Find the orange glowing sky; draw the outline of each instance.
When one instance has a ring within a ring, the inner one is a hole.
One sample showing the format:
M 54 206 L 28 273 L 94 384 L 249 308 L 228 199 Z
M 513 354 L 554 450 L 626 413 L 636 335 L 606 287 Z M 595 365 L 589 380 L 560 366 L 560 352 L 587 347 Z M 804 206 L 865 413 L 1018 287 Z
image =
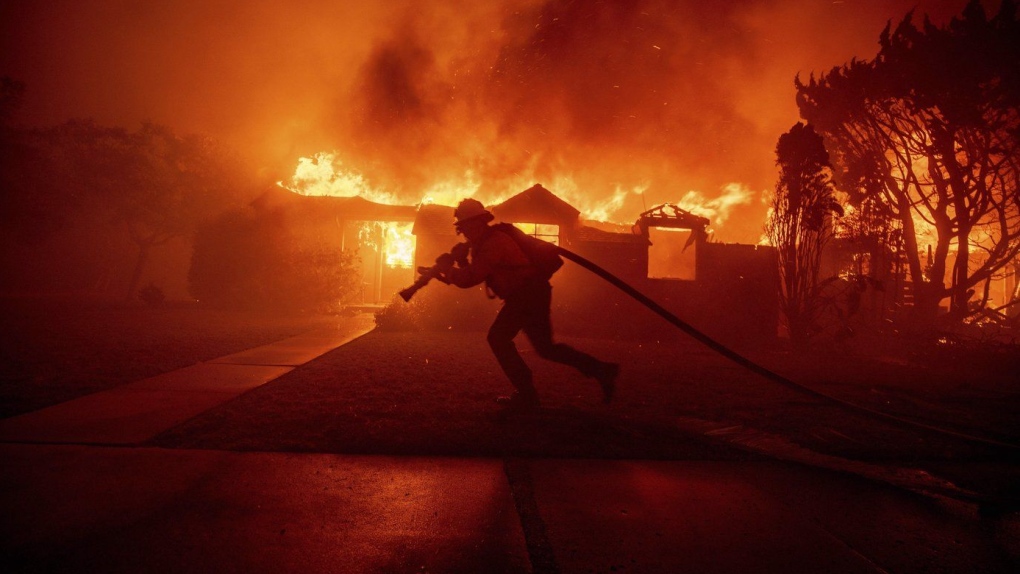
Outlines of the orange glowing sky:
M 510 188 L 541 182 L 557 193 L 556 182 L 570 181 L 574 195 L 594 205 L 614 200 L 614 218 L 631 222 L 645 205 L 686 200 L 714 204 L 717 240 L 757 242 L 764 214 L 761 193 L 775 184 L 774 149 L 777 138 L 798 120 L 793 91 L 793 75 L 825 71 L 854 57 L 873 58 L 882 27 L 914 7 L 939 22 L 961 11 L 967 1 L 867 0 L 739 0 L 730 2 L 627 0 L 581 1 L 558 0 L 341 2 L 320 0 L 170 0 L 147 2 L 124 0 L 39 0 L 3 3 L 0 9 L 0 73 L 27 84 L 20 123 L 46 126 L 74 117 L 130 127 L 149 119 L 179 131 L 216 135 L 246 155 L 266 178 L 282 179 L 292 174 L 299 158 L 328 150 L 372 184 L 410 202 L 421 199 L 421 190 L 445 182 L 475 181 L 480 199 L 500 197 Z

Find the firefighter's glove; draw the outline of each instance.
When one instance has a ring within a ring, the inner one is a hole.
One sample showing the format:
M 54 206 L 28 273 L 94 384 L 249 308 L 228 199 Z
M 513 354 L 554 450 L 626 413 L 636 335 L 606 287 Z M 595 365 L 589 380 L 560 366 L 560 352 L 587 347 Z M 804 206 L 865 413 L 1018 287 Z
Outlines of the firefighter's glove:
M 468 265 L 468 257 L 470 250 L 470 246 L 466 243 L 456 243 L 451 250 L 451 254 L 456 262 L 463 267 Z
M 435 266 L 441 273 L 445 273 L 451 269 L 454 265 L 455 261 L 454 256 L 449 253 L 445 253 L 437 257 Z

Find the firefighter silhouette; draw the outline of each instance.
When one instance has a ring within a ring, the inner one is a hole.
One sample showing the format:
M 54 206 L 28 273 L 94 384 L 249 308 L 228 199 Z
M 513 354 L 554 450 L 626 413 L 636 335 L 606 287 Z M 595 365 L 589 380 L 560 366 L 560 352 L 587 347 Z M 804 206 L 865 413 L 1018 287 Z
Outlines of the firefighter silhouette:
M 539 397 L 534 385 L 532 371 L 519 354 L 514 339 L 519 332 L 523 331 L 538 354 L 545 359 L 568 365 L 599 382 L 606 403 L 612 400 L 619 368 L 618 364 L 605 362 L 565 344 L 553 341 L 551 318 L 551 286 L 549 282 L 550 270 L 545 272 L 530 259 L 512 235 L 493 225 L 494 216 L 476 199 L 464 199 L 455 209 L 455 230 L 469 240 L 436 259 L 437 279 L 464 289 L 484 283 L 489 291 L 504 302 L 488 332 L 487 340 L 499 364 L 516 390 L 510 395 L 497 397 L 496 401 L 509 410 L 520 411 L 539 407 Z

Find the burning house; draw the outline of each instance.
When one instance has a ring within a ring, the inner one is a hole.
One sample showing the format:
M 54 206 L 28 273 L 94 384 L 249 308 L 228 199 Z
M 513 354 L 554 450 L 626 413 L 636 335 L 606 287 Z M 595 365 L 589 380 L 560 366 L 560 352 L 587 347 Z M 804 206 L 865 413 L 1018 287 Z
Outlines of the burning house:
M 489 208 L 498 220 L 513 223 L 528 233 L 562 246 L 588 259 L 637 288 L 710 335 L 731 341 L 767 340 L 775 336 L 778 328 L 777 273 L 774 249 L 765 246 L 709 243 L 706 231 L 709 220 L 668 204 L 645 211 L 630 230 L 581 220 L 579 211 L 539 184 Z M 644 316 L 636 303 L 585 270 L 568 264 L 552 279 L 556 292 L 557 314 L 566 330 L 627 336 L 658 333 L 657 329 L 633 318 Z M 415 266 L 426 266 L 458 240 L 453 231 L 453 207 L 426 204 L 418 210 L 412 232 L 417 240 Z
M 778 327 L 777 274 L 774 249 L 765 246 L 715 243 L 708 241 L 709 220 L 668 203 L 641 213 L 632 227 L 582 220 L 580 211 L 541 185 L 535 185 L 489 208 L 498 221 L 513 223 L 527 233 L 559 245 L 599 265 L 710 335 L 728 341 L 766 340 L 775 336 Z M 272 195 L 271 204 L 285 207 L 294 229 L 317 243 L 356 251 L 361 261 L 362 287 L 359 304 L 380 306 L 392 301 L 396 292 L 414 281 L 416 267 L 432 265 L 436 258 L 460 240 L 453 230 L 453 207 L 435 204 L 415 206 L 391 205 L 369 201 L 361 197 L 305 196 L 280 189 Z M 558 327 L 565 331 L 620 336 L 665 336 L 669 328 L 614 287 L 576 265 L 567 265 L 553 277 Z M 479 294 L 435 287 L 429 290 L 447 305 L 466 309 Z
M 541 185 L 535 185 L 489 208 L 499 221 L 513 223 L 527 233 L 559 245 L 599 265 L 712 336 L 731 341 L 762 340 L 774 337 L 778 327 L 777 274 L 774 250 L 765 246 L 712 243 L 707 238 L 708 219 L 667 203 L 642 213 L 632 227 L 581 220 L 580 211 Z M 386 205 L 359 197 L 305 196 L 281 190 L 273 195 L 272 204 L 283 206 L 299 231 L 309 239 L 341 249 L 355 249 L 361 261 L 362 291 L 358 300 L 363 305 L 383 305 L 393 300 L 394 293 L 413 282 L 417 266 L 429 266 L 459 240 L 453 229 L 453 207 L 435 204 L 416 206 Z M 612 286 L 575 265 L 567 265 L 553 278 L 558 326 L 564 330 L 618 336 L 661 336 L 657 319 L 636 321 L 647 312 Z M 464 306 L 478 294 L 446 290 L 439 297 L 451 305 Z
M 359 196 L 347 197 L 302 195 L 277 187 L 259 199 L 260 209 L 274 209 L 284 213 L 288 226 L 304 240 L 342 250 L 354 250 L 360 261 L 362 288 L 355 301 L 364 305 L 378 305 L 388 302 L 396 291 L 414 279 L 413 265 L 416 242 L 411 230 L 419 210 L 414 206 L 392 205 L 373 202 Z

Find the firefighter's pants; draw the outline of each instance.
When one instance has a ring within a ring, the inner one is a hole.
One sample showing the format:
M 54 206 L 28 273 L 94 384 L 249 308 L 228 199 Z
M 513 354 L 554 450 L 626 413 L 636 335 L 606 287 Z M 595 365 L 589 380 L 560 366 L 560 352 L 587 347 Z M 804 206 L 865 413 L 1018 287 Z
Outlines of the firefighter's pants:
M 589 355 L 564 344 L 554 342 L 551 323 L 551 285 L 543 281 L 526 285 L 506 298 L 505 302 L 488 332 L 487 340 L 498 362 L 518 392 L 527 396 L 536 396 L 531 370 L 521 357 L 514 342 L 515 337 L 522 329 L 540 357 L 574 367 L 588 378 L 596 376 L 605 363 Z

